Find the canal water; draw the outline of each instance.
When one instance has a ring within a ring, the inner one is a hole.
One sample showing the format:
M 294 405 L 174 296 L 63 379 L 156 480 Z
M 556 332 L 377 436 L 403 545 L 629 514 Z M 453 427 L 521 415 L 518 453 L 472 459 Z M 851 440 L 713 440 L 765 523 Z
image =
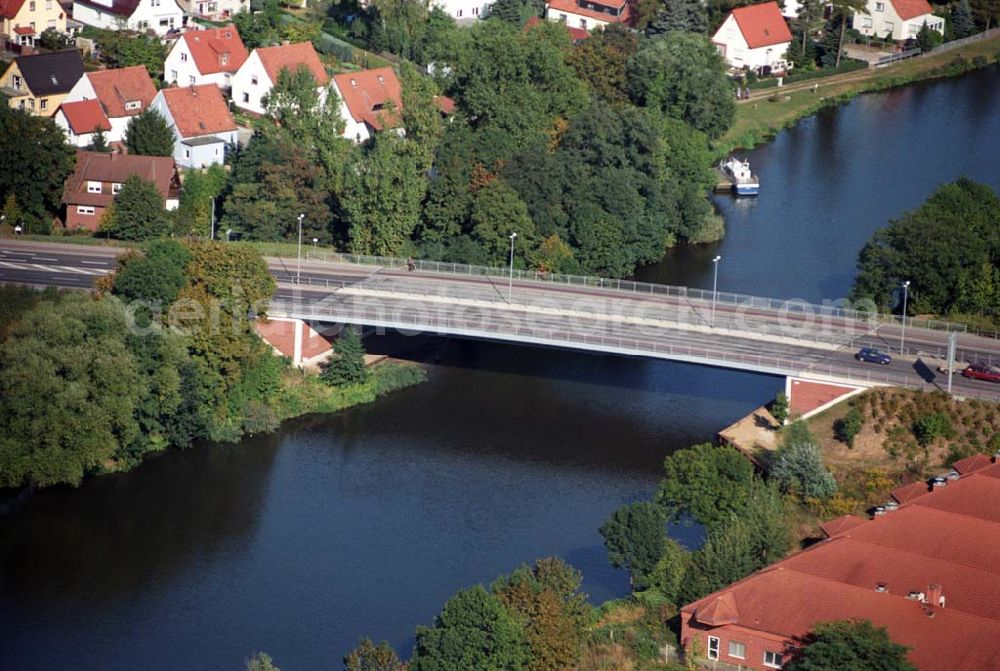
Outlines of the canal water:
M 780 383 L 772 378 L 694 366 L 463 341 L 436 341 L 427 383 L 334 416 L 306 418 L 288 423 L 278 433 L 226 445 L 167 452 L 128 474 L 91 479 L 77 489 L 48 489 L 0 507 L 0 669 L 236 669 L 255 650 L 267 650 L 285 671 L 340 668 L 340 659 L 363 635 L 386 640 L 408 656 L 416 624 L 428 624 L 451 593 L 546 555 L 559 555 L 583 570 L 586 589 L 595 603 L 627 593 L 626 577 L 608 566 L 597 529 L 615 507 L 653 494 L 663 457 L 675 449 L 710 439 L 714 432 L 774 395 Z M 695 285 L 711 282 L 711 257 L 721 251 L 720 288 L 817 300 L 846 293 L 857 251 L 876 226 L 921 202 L 936 185 L 964 173 L 1000 188 L 1000 72 L 995 69 L 962 78 L 863 98 L 805 121 L 749 155 L 765 186 L 756 202 L 718 200 L 728 222 L 727 238 L 717 246 L 675 251 L 658 266 L 643 271 L 647 279 Z M 693 544 L 692 529 L 677 528 L 674 535 Z

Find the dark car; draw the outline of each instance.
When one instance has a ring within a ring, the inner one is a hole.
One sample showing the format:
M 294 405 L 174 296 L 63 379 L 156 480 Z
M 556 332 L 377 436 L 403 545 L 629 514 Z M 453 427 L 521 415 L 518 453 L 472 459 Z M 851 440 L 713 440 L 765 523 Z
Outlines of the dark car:
M 854 357 L 859 361 L 887 365 L 891 363 L 892 359 L 890 355 L 873 348 L 862 348 Z
M 971 364 L 962 371 L 962 375 L 967 378 L 984 380 L 994 382 L 1000 382 L 1000 372 L 987 365 L 979 363 Z

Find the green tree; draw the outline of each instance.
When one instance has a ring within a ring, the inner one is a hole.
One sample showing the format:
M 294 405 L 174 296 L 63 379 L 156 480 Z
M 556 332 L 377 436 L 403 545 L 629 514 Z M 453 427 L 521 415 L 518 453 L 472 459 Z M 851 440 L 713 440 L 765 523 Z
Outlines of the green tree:
M 839 671 L 845 669 L 856 671 L 916 671 L 916 667 L 906 659 L 908 648 L 892 641 L 885 627 L 877 627 L 868 620 L 823 622 L 816 624 L 812 633 L 806 640 L 806 647 L 787 666 L 788 671 Z
M 149 241 L 144 247 L 143 254 L 127 254 L 119 259 L 118 266 L 113 277 L 113 292 L 126 302 L 137 301 L 144 301 L 158 305 L 164 310 L 175 300 L 186 281 L 185 268 L 192 258 L 190 251 L 177 240 L 163 239 Z
M 528 213 L 528 209 L 515 190 L 500 180 L 494 180 L 474 193 L 471 213 L 472 235 L 485 252 L 485 257 L 490 265 L 503 266 L 509 264 L 510 244 L 510 234 L 517 233 L 514 248 L 515 259 L 520 259 L 526 266 L 534 251 L 535 243 L 535 226 Z
M 640 502 L 624 506 L 616 510 L 600 529 L 611 564 L 617 568 L 624 568 L 629 572 L 631 585 L 637 589 L 643 589 L 648 586 L 649 577 L 653 569 L 664 553 L 667 516 L 662 506 L 649 502 Z
M 159 79 L 162 74 L 163 65 L 166 55 L 166 47 L 159 39 L 139 32 L 127 30 L 102 29 L 95 31 L 98 49 L 105 64 L 111 69 L 135 66 L 144 66 L 152 78 Z
M 666 510 L 671 519 L 677 520 L 687 517 L 710 528 L 717 526 L 743 510 L 754 486 L 754 474 L 752 464 L 735 449 L 727 446 L 717 446 L 707 443 L 679 450 L 666 458 L 664 464 L 665 476 L 661 483 L 656 499 Z
M 771 411 L 772 416 L 781 424 L 784 424 L 788 418 L 789 412 L 789 400 L 787 396 L 784 392 L 779 392 L 772 404 Z
M 126 131 L 125 144 L 130 154 L 167 157 L 173 154 L 175 138 L 166 121 L 156 110 L 149 108 L 141 114 L 130 119 Z
M 170 222 L 165 207 L 164 198 L 154 183 L 146 181 L 136 175 L 132 175 L 126 179 L 107 214 L 106 227 L 109 233 L 118 239 L 134 241 L 166 236 L 170 230 Z
M 675 540 L 667 538 L 664 545 L 663 553 L 651 571 L 648 580 L 649 588 L 657 591 L 668 601 L 675 605 L 680 605 L 682 590 L 685 578 L 691 566 L 691 554 Z
M 568 61 L 575 71 L 578 77 L 587 83 L 594 94 L 611 104 L 620 106 L 629 102 L 626 74 L 626 66 L 628 59 L 634 55 L 638 47 L 638 36 L 622 24 L 614 23 L 597 32 L 574 48 L 570 54 Z
M 0 394 L 5 400 L 0 406 L 0 486 L 78 484 L 85 474 L 113 466 L 115 452 L 138 436 L 140 428 L 135 418 L 136 407 L 145 393 L 146 381 L 139 373 L 135 360 L 123 341 L 128 328 L 125 310 L 115 298 L 96 301 L 86 294 L 72 293 L 39 304 L 21 318 L 8 339 L 0 345 Z
M 0 211 L 0 224 L 6 227 L 8 232 L 23 221 L 24 217 L 24 213 L 18 204 L 17 197 L 14 193 L 9 193 L 4 201 L 3 207 Z
M 368 5 L 367 12 L 370 29 L 369 39 L 375 51 L 388 51 L 407 59 L 412 58 L 423 38 L 429 11 L 428 5 L 410 0 L 374 0 Z
M 419 220 L 421 204 L 428 184 L 422 171 L 422 156 L 417 147 L 391 131 L 378 133 L 371 146 L 366 148 L 361 158 L 347 175 L 345 190 L 340 202 L 348 223 L 349 247 L 352 253 L 399 256 L 409 242 Z
M 794 51 L 792 57 L 798 67 L 811 67 L 814 63 L 815 55 L 815 49 L 810 38 L 811 35 L 822 21 L 825 5 L 819 0 L 804 0 L 799 3 L 798 13 L 793 23 L 794 31 L 796 37 Z
M 254 654 L 251 658 L 247 659 L 245 663 L 245 671 L 281 671 L 278 667 L 274 665 L 273 660 L 267 653 L 259 652 Z
M 244 9 L 233 15 L 233 20 L 244 44 L 248 50 L 252 50 L 265 44 L 275 37 L 280 10 L 276 0 L 265 3 L 265 10 L 258 12 L 254 12 Z
M 646 28 L 646 33 L 649 37 L 653 37 L 675 31 L 704 34 L 708 32 L 708 15 L 706 7 L 700 0 L 665 0 Z
M 333 349 L 333 357 L 321 373 L 321 379 L 331 386 L 338 386 L 363 383 L 369 378 L 369 372 L 364 362 L 365 349 L 357 330 L 350 326 L 345 326 L 336 340 Z
M 845 416 L 835 421 L 833 428 L 836 438 L 852 448 L 854 439 L 863 427 L 864 419 L 862 412 L 856 407 L 851 407 Z
M 922 52 L 927 53 L 943 43 L 943 36 L 937 31 L 930 28 L 926 20 L 925 20 L 922 26 L 919 30 L 916 37 L 916 45 Z
M 17 200 L 31 232 L 42 232 L 47 230 L 53 214 L 59 210 L 65 180 L 75 167 L 75 151 L 66 142 L 64 132 L 49 118 L 32 116 L 25 112 L 12 109 L 7 105 L 0 105 L 0 154 L 5 158 L 0 163 L 0 202 L 5 202 L 11 194 L 16 194 Z M 29 143 L 24 138 L 32 138 Z
M 1000 0 L 970 0 L 970 7 L 977 23 L 987 30 L 996 25 L 1000 20 Z
M 866 0 L 831 0 L 831 5 L 833 9 L 833 16 L 839 18 L 839 34 L 837 44 L 837 49 L 836 58 L 834 62 L 834 67 L 839 67 L 843 50 L 843 46 L 848 22 L 853 15 L 859 13 L 867 15 L 869 13 Z
M 967 37 L 975 33 L 976 29 L 974 20 L 969 0 L 961 0 L 952 6 L 951 13 L 951 24 L 953 33 L 955 38 L 959 39 Z
M 500 602 L 496 597 L 480 586 L 458 592 L 450 599 L 436 618 L 434 628 L 418 627 L 414 652 L 410 665 L 411 671 L 466 671 L 473 669 L 484 671 L 521 671 L 529 663 L 529 648 L 522 624 Z
M 938 438 L 950 438 L 954 436 L 955 431 L 951 421 L 947 414 L 938 412 L 921 415 L 914 423 L 912 429 L 914 435 L 919 443 L 924 446 L 928 445 Z
M 216 202 L 228 182 L 228 173 L 224 167 L 219 165 L 213 165 L 205 170 L 192 169 L 184 172 L 179 206 L 174 215 L 175 224 L 174 229 L 177 234 L 207 237 L 211 236 L 213 216 L 212 208 L 216 207 L 216 223 L 218 227 L 219 211 Z M 224 235 L 216 229 L 216 236 L 223 239 Z
M 399 658 L 396 653 L 388 643 L 384 641 L 376 646 L 369 638 L 364 638 L 359 645 L 344 658 L 344 671 L 406 671 L 407 666 Z
M 706 37 L 690 33 L 672 32 L 646 42 L 629 61 L 628 68 L 629 89 L 633 100 L 638 105 L 661 109 L 669 116 L 682 120 L 713 138 L 720 136 L 731 125 L 735 112 L 735 102 L 724 59 Z
M 804 498 L 827 499 L 835 493 L 837 486 L 832 474 L 825 468 L 819 447 L 812 443 L 796 443 L 778 448 L 772 459 L 769 470 L 769 476 L 784 492 L 793 492 Z
M 107 153 L 111 151 L 111 149 L 108 145 L 104 131 L 97 127 L 94 132 L 93 137 L 90 143 L 85 149 L 88 151 L 103 153 Z
M 544 15 L 544 6 L 533 0 L 497 0 L 490 8 L 488 16 L 493 17 L 519 27 L 525 25 L 528 19 L 534 16 L 536 17 Z
M 71 41 L 67 36 L 59 32 L 54 26 L 46 29 L 39 35 L 37 42 L 37 46 L 43 49 L 50 50 L 60 50 L 72 45 Z
M 444 132 L 444 121 L 435 100 L 437 92 L 434 81 L 420 73 L 412 63 L 403 63 L 400 68 L 400 76 L 402 105 L 401 116 L 402 126 L 406 131 L 406 137 L 419 149 L 422 156 L 422 167 L 426 171 L 431 168 L 436 150 Z

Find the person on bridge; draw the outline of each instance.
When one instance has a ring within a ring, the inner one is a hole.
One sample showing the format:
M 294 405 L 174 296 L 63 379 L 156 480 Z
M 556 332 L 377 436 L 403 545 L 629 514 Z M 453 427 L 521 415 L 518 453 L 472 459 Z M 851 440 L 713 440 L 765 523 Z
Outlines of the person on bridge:
M 412 272 L 415 268 L 415 263 L 412 257 L 408 257 L 406 261 L 407 270 Z

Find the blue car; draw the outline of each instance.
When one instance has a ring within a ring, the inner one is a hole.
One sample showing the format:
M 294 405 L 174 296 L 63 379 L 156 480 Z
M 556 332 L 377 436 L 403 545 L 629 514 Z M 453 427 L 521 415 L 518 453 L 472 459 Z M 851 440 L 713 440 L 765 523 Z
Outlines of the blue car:
M 892 359 L 890 355 L 873 348 L 862 348 L 854 357 L 859 361 L 887 365 L 891 363 Z

